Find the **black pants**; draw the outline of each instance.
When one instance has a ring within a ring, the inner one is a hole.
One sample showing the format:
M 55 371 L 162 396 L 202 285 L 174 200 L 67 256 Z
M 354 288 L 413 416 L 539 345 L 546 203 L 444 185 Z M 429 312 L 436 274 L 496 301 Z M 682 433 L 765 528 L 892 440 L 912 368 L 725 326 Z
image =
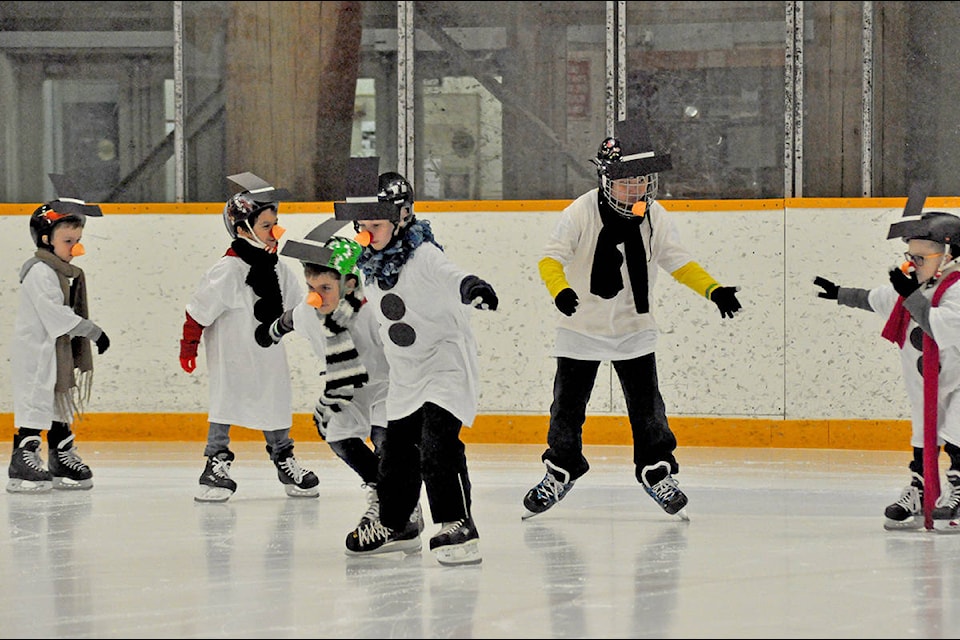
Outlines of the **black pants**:
M 677 445 L 676 439 L 668 424 L 663 400 L 659 390 L 655 356 L 653 353 L 633 359 L 611 362 L 619 379 L 626 403 L 632 434 L 636 477 L 640 482 L 640 472 L 645 466 L 661 461 L 669 461 L 672 474 L 680 470 L 673 453 Z M 558 357 L 547 441 L 548 447 L 542 455 L 542 460 L 547 460 L 570 473 L 570 479 L 575 480 L 587 472 L 590 466 L 582 453 L 582 433 L 586 415 L 586 408 L 592 392 L 600 362 Z
M 454 415 L 435 404 L 426 403 L 423 407 L 405 418 L 388 422 L 380 465 L 380 477 L 377 487 L 382 525 L 392 529 L 403 529 L 420 498 L 421 483 L 425 485 L 432 518 L 435 523 L 451 522 L 469 517 L 471 505 L 471 486 L 468 474 L 464 445 L 459 436 L 463 424 Z

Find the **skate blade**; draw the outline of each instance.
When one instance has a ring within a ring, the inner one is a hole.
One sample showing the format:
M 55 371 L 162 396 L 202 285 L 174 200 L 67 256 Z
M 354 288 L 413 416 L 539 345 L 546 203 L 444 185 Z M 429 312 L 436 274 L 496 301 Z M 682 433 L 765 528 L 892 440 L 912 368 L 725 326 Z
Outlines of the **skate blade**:
M 521 520 L 526 520 L 535 516 L 539 515 L 544 512 L 534 512 L 529 510 L 525 508 L 523 513 L 521 515 Z
M 202 487 L 194 497 L 195 502 L 225 502 L 235 493 L 229 489 L 221 487 L 200 486 Z
M 64 477 L 58 477 L 54 476 L 52 480 L 53 488 L 59 490 L 90 490 L 93 486 L 92 478 L 79 481 Z
M 284 485 L 285 491 L 289 497 L 304 498 L 315 498 L 320 496 L 319 487 L 315 487 L 308 489 L 302 489 L 294 485 Z
M 934 528 L 938 533 L 953 534 L 960 534 L 960 520 L 953 519 L 951 520 L 934 520 Z
M 52 481 L 32 481 L 20 479 L 9 479 L 5 490 L 10 493 L 44 493 L 49 492 L 53 489 Z
M 689 522 L 690 520 L 689 516 L 686 511 L 686 508 L 683 508 L 676 513 L 674 515 L 682 521 Z
M 448 545 L 434 549 L 434 554 L 440 565 L 447 566 L 474 565 L 480 564 L 482 560 L 477 540 L 472 540 L 459 545 Z
M 924 528 L 924 523 L 923 518 L 918 517 L 914 517 L 904 521 L 899 521 L 888 519 L 885 520 L 884 525 L 884 529 L 890 531 L 916 530 Z

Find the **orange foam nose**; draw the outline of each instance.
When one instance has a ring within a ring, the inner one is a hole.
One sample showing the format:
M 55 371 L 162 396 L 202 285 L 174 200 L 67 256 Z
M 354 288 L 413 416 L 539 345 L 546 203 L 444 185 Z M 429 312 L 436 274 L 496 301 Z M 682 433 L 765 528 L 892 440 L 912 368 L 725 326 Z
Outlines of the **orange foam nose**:
M 319 309 L 323 303 L 323 299 L 321 295 L 317 292 L 311 291 L 307 296 L 306 301 L 308 305 Z
M 71 255 L 74 257 L 82 256 L 85 255 L 85 247 L 80 243 L 78 243 L 71 248 Z
M 372 240 L 372 234 L 368 231 L 362 231 L 355 236 L 354 240 L 359 244 L 364 247 L 369 246 Z
M 901 264 L 900 269 L 905 275 L 908 275 L 915 270 L 914 269 L 913 265 L 910 261 L 906 261 Z
M 633 214 L 639 217 L 644 217 L 646 210 L 646 201 L 641 200 L 633 204 L 632 211 Z
M 279 225 L 274 225 L 271 231 L 272 237 L 278 241 L 287 230 Z

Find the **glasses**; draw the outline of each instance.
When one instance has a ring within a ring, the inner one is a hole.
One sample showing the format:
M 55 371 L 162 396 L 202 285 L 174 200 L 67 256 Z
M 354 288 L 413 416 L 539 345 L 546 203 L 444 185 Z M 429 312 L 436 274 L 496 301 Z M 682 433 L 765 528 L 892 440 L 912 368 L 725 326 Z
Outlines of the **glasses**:
M 906 251 L 904 254 L 905 259 L 918 267 L 922 267 L 926 258 L 933 258 L 938 257 L 944 255 L 943 253 L 937 253 L 931 254 L 924 256 L 912 254 Z

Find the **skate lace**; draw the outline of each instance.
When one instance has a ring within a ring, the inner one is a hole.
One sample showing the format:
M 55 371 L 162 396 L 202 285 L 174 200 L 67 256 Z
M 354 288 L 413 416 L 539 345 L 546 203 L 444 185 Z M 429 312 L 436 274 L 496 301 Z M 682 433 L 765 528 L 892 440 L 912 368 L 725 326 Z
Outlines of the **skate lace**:
M 437 535 L 440 536 L 452 535 L 465 524 L 466 520 L 462 519 L 460 520 L 447 523 L 444 523 L 441 529 Z
M 211 470 L 216 477 L 230 479 L 229 473 L 231 465 L 231 460 L 215 457 L 213 460 Z
M 679 491 L 678 481 L 669 475 L 651 487 L 651 490 L 654 494 L 657 500 L 661 502 L 668 502 L 672 500 Z
M 299 485 L 308 471 L 301 467 L 294 456 L 291 456 L 279 462 L 279 466 L 283 469 L 285 473 L 293 479 L 295 483 Z
M 911 484 L 906 487 L 902 492 L 900 497 L 896 503 L 911 512 L 917 513 L 922 507 L 922 500 L 919 488 Z M 956 498 L 960 501 L 960 495 Z
M 20 449 L 23 462 L 28 466 L 35 470 L 40 471 L 44 471 L 44 463 L 38 451 L 31 448 L 25 447 Z
M 379 519 L 379 502 L 375 487 L 368 485 L 364 485 L 368 491 L 367 495 L 368 507 L 363 517 L 371 521 L 375 521 Z
M 543 499 L 555 502 L 560 500 L 564 495 L 566 490 L 564 484 L 555 478 L 548 472 L 536 488 L 537 496 Z M 455 525 L 459 523 L 451 523 Z
M 937 506 L 948 507 L 952 509 L 960 505 L 960 478 L 958 478 L 958 484 L 954 484 L 952 478 L 948 485 L 950 489 L 948 493 L 943 493 L 937 501 Z
M 88 468 L 82 460 L 77 452 L 75 447 L 71 447 L 70 449 L 57 451 L 57 455 L 60 462 L 69 469 L 76 471 L 83 471 Z
M 382 539 L 385 540 L 389 537 L 390 531 L 378 521 L 374 521 L 358 527 L 357 533 L 360 545 L 364 546 Z

